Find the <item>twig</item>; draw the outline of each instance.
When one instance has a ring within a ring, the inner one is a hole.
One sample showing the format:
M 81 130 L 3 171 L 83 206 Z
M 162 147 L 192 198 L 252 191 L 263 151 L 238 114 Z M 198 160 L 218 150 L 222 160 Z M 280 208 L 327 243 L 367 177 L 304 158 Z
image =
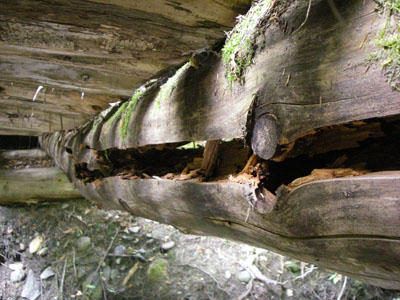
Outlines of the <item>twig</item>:
M 116 232 L 112 239 L 110 243 L 101 260 L 100 260 L 98 265 L 95 271 L 95 273 L 98 273 L 100 269 L 100 268 L 108 254 L 111 249 L 118 234 L 119 234 L 120 228 L 117 228 Z
M 138 254 L 107 254 L 107 256 L 112 257 L 119 257 L 134 258 L 143 262 L 146 262 L 146 259 L 142 256 Z
M 103 293 L 103 300 L 107 300 L 107 297 L 106 288 L 105 288 L 103 280 L 102 281 L 100 277 L 100 282 L 102 287 Z
M 307 10 L 306 16 L 304 20 L 300 26 L 293 32 L 293 34 L 297 32 L 304 26 L 308 19 L 311 7 L 312 0 L 309 0 L 309 2 Z
M 72 248 L 73 252 L 73 266 L 75 279 L 77 279 L 77 272 L 75 262 L 75 248 Z
M 77 220 L 83 224 L 88 227 L 91 227 L 87 224 L 89 223 L 86 223 L 83 219 L 78 216 L 76 216 L 72 214 L 69 216 Z
M 341 300 L 342 297 L 345 289 L 346 288 L 347 280 L 347 276 L 345 276 L 343 284 L 339 294 L 337 298 L 337 300 Z
M 227 293 L 220 285 L 220 283 L 218 281 L 213 275 L 206 271 L 196 266 L 188 264 L 182 264 L 179 266 L 186 266 L 197 269 L 198 270 L 202 272 L 211 278 L 216 284 L 218 289 L 226 293 Z
M 60 296 L 61 300 L 63 300 L 63 289 L 64 281 L 66 270 L 67 262 L 68 258 L 66 256 L 64 263 L 63 271 L 60 285 Z
M 317 269 L 313 264 L 310 269 L 303 274 L 299 276 L 298 276 L 293 280 L 303 279 L 309 274 L 316 269 Z

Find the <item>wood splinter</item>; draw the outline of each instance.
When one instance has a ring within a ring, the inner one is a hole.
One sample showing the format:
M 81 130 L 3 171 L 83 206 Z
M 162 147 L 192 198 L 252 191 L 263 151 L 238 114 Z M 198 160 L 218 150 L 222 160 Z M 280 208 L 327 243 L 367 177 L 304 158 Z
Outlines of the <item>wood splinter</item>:
M 217 161 L 218 153 L 219 146 L 220 140 L 211 140 L 206 142 L 205 148 L 203 154 L 203 159 L 201 167 L 204 173 L 205 179 L 206 181 L 212 174 Z

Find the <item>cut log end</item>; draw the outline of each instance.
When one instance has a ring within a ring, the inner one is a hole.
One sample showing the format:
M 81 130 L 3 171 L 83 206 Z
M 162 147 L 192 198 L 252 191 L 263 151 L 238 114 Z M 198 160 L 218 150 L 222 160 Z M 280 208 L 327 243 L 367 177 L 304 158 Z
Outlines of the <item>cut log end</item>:
M 280 129 L 276 117 L 271 114 L 265 114 L 257 118 L 255 124 L 251 141 L 251 147 L 255 154 L 262 158 L 266 160 L 272 158 L 276 151 L 280 135 Z

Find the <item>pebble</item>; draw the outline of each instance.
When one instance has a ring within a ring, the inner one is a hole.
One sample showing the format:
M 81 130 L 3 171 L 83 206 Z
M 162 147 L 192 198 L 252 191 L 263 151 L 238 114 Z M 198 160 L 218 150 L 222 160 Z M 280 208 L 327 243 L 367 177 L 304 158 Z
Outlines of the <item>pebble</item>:
M 251 279 L 251 274 L 247 271 L 241 271 L 243 272 L 239 272 L 237 275 L 238 280 L 244 283 L 248 283 Z
M 90 237 L 84 236 L 82 236 L 77 240 L 76 245 L 78 249 L 78 250 L 82 251 L 87 249 L 89 248 L 91 244 L 91 240 Z
M 145 249 L 141 248 L 137 251 L 141 254 L 145 254 L 146 253 Z
M 175 246 L 175 242 L 173 241 L 172 241 L 162 244 L 161 248 L 163 251 L 167 251 L 171 249 Z
M 232 274 L 230 273 L 232 272 L 226 271 L 225 273 L 225 277 L 226 279 L 230 279 Z
M 117 280 L 120 274 L 120 273 L 117 269 L 113 269 L 112 268 L 110 277 L 112 281 L 113 281 Z
M 124 245 L 120 245 L 116 246 L 114 250 L 114 254 L 119 255 L 125 254 L 126 248 Z
M 135 234 L 139 232 L 141 228 L 138 226 L 133 226 L 135 227 L 130 227 L 128 228 L 129 232 L 133 233 Z
M 55 276 L 55 272 L 52 270 L 51 266 L 47 267 L 40 275 L 40 279 L 45 280 L 51 278 L 51 277 Z
M 49 248 L 45 247 L 41 249 L 36 253 L 40 256 L 43 256 L 47 255 L 48 251 L 48 249 Z
M 23 288 L 21 295 L 21 297 L 26 298 L 30 300 L 36 300 L 40 295 L 40 286 L 38 281 L 36 280 L 34 272 L 31 270 L 29 270 L 26 282 Z
M 20 243 L 19 245 L 20 251 L 25 251 L 26 249 L 26 245 L 24 243 Z
M 36 253 L 41 247 L 44 241 L 43 237 L 42 236 L 38 236 L 32 240 L 29 245 L 29 252 L 32 254 Z
M 15 264 L 11 264 L 8 266 L 10 269 L 15 271 L 16 270 L 23 270 L 23 264 L 21 263 L 13 263 Z
M 65 209 L 69 207 L 69 204 L 64 204 L 60 207 L 63 209 Z
M 115 261 L 118 266 L 121 262 L 121 258 L 117 258 Z
M 22 269 L 18 269 L 13 271 L 12 270 L 10 277 L 11 282 L 19 282 L 21 281 L 25 278 L 26 274 Z
M 122 239 L 131 241 L 132 240 L 135 238 L 132 236 L 124 235 L 123 234 Z

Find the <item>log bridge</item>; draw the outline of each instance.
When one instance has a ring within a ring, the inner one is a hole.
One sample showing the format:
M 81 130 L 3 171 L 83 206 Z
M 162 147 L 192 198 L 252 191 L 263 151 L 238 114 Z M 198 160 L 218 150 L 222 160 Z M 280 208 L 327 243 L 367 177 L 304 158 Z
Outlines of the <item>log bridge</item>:
M 371 1 L 357 1 L 294 0 L 255 3 L 248 13 L 229 36 L 221 55 L 207 50 L 195 53 L 189 61 L 170 74 L 156 77 L 139 87 L 130 99 L 107 109 L 79 128 L 45 133 L 40 138 L 41 146 L 74 183 L 83 196 L 106 208 L 126 210 L 135 215 L 170 224 L 187 233 L 218 236 L 269 249 L 385 288 L 400 289 L 400 161 L 399 157 L 400 105 L 396 69 L 382 69 L 383 54 L 372 61 L 371 54 L 381 51 L 376 42 L 377 34 L 399 16 L 395 14 L 385 15 L 386 9 Z M 229 49 L 229 42 L 238 44 L 239 49 Z

